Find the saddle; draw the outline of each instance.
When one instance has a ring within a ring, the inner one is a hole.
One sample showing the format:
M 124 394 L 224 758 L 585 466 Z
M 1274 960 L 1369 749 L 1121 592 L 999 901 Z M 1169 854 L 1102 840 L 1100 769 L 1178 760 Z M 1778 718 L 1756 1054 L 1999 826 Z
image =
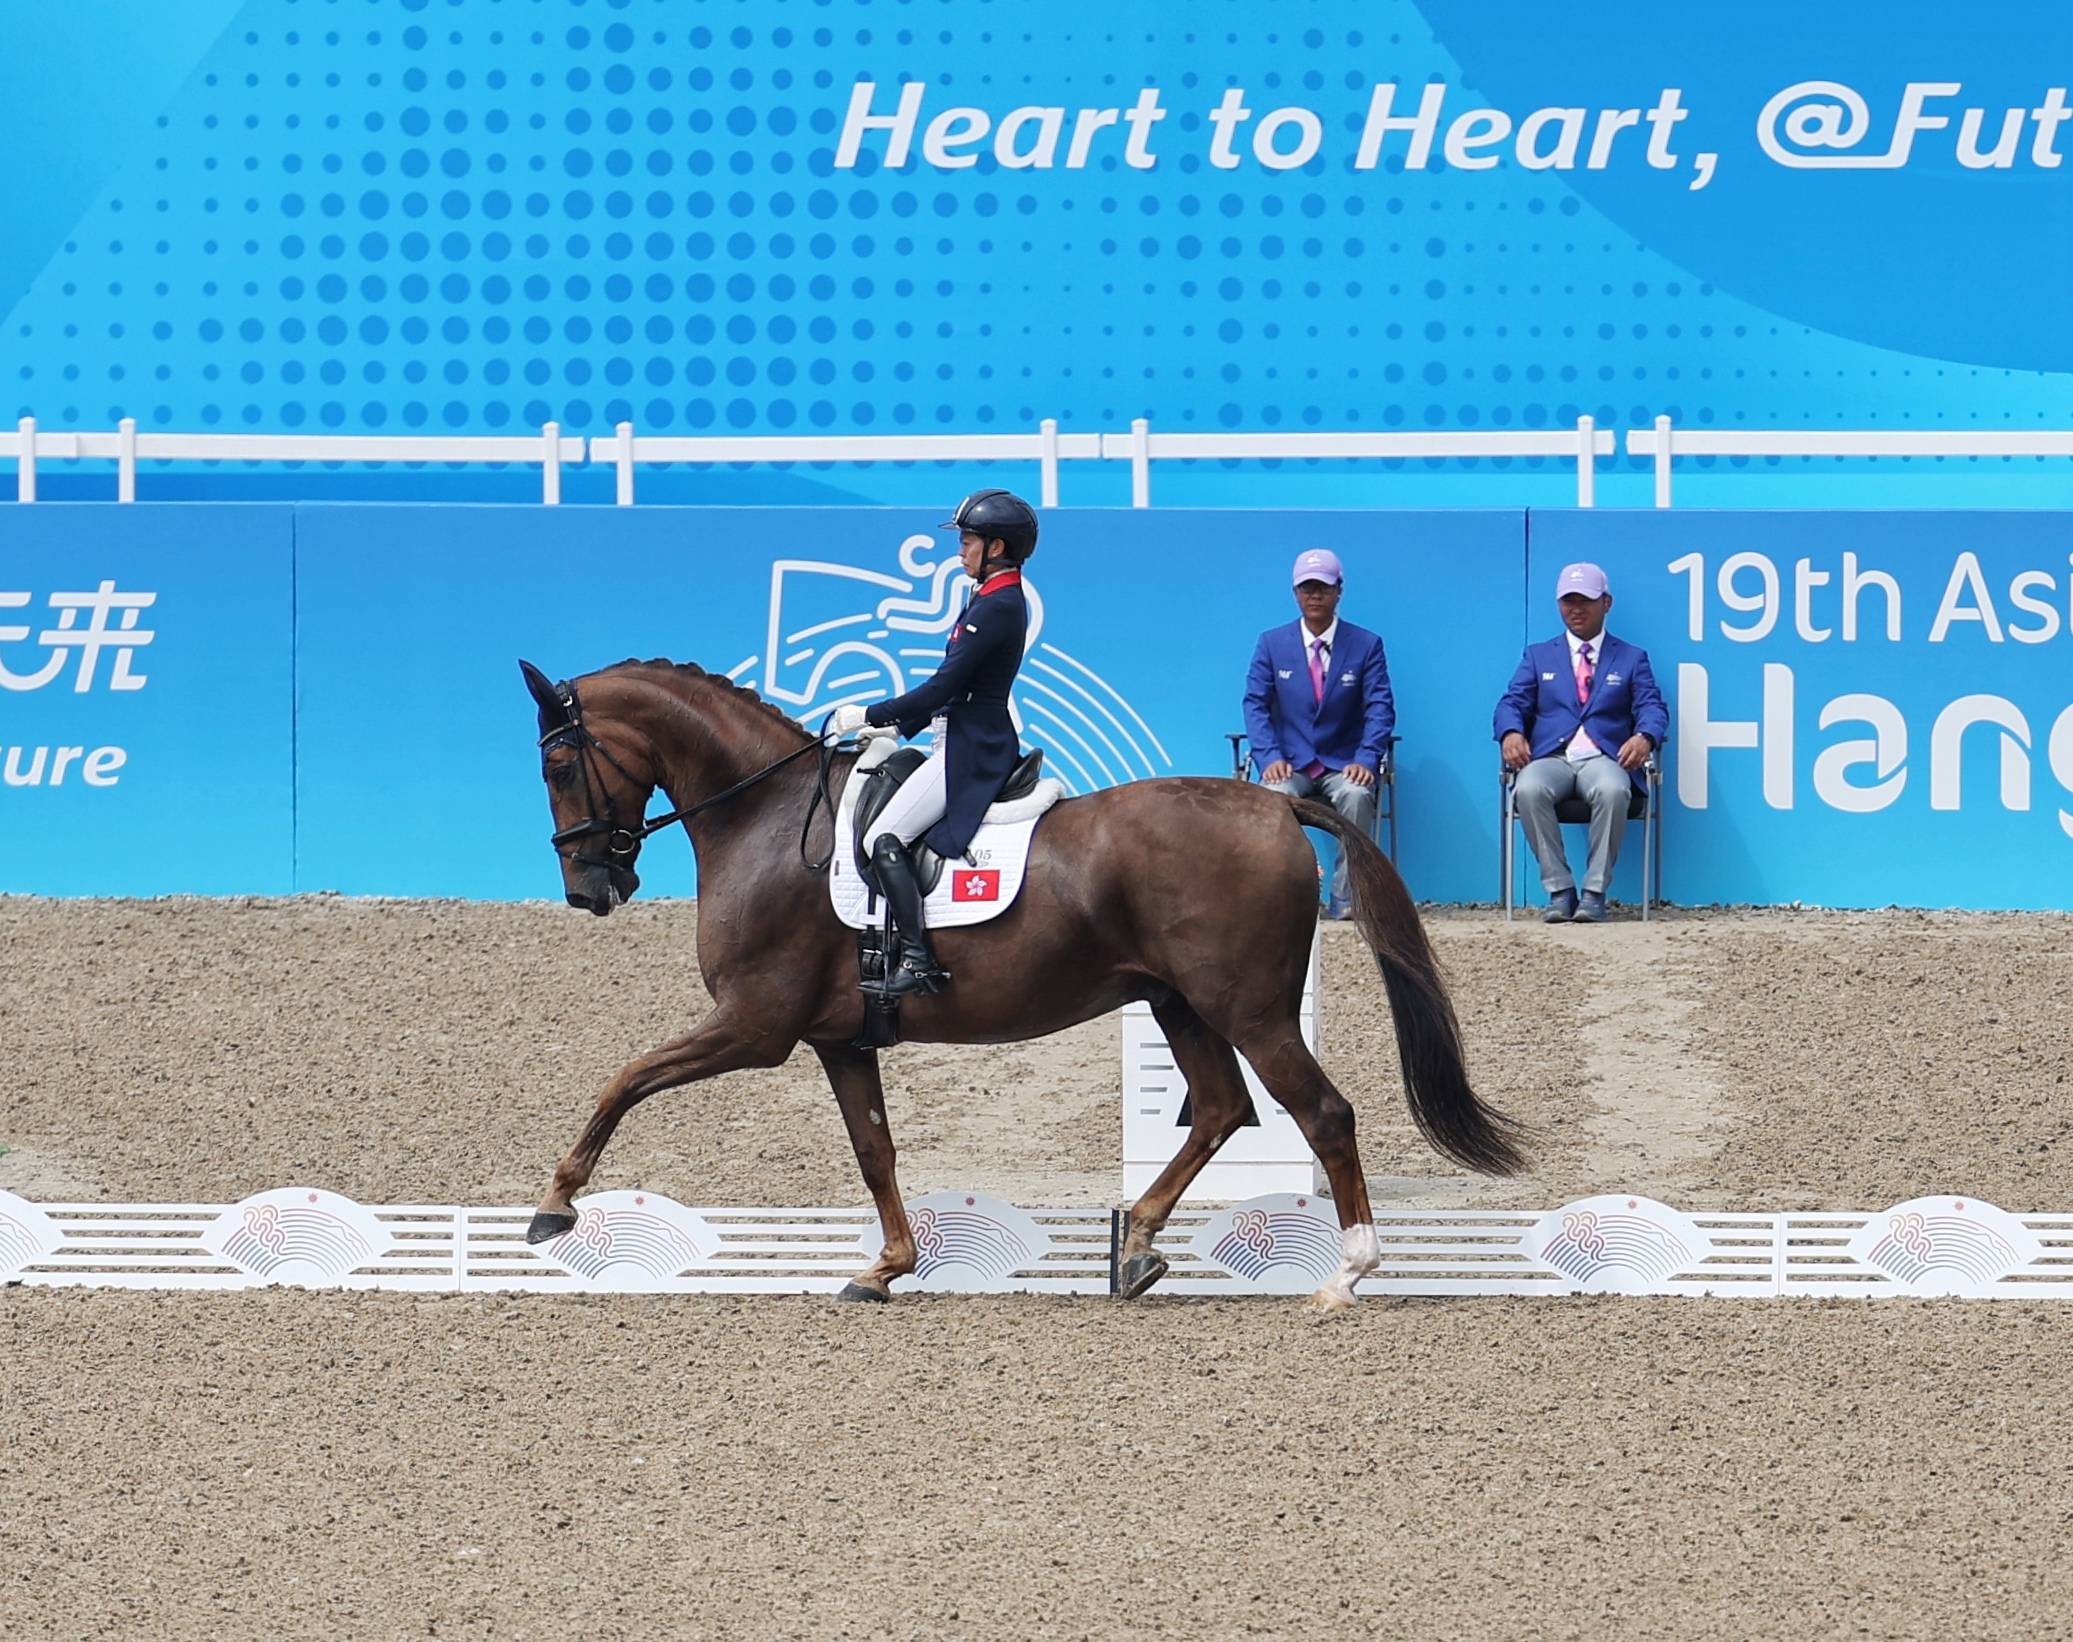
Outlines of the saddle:
M 858 874 L 875 895 L 881 895 L 864 845 L 874 823 L 901 784 L 919 768 L 927 756 L 922 749 L 904 746 L 866 771 L 861 763 L 851 779 L 865 782 L 855 805 L 851 849 Z M 1038 749 L 1025 754 L 1008 774 L 993 802 L 1006 803 L 1031 795 L 1042 775 L 1043 750 Z M 944 863 L 942 856 L 918 841 L 911 850 L 917 884 L 924 897 L 931 893 L 940 881 Z

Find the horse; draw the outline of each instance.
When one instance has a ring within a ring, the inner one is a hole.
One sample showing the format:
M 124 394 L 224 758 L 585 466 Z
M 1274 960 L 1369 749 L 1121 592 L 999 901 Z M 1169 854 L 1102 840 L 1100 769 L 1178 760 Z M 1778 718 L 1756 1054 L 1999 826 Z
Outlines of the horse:
M 1298 1012 L 1317 914 L 1314 858 L 1303 827 L 1327 829 L 1349 855 L 1353 919 L 1377 963 L 1392 1012 L 1410 1117 L 1434 1149 L 1471 1170 L 1508 1175 L 1524 1167 L 1523 1130 L 1472 1092 L 1457 1018 L 1412 898 L 1386 855 L 1329 807 L 1226 778 L 1174 777 L 1138 781 L 1059 801 L 1036 826 L 1020 896 L 994 920 L 936 936 L 952 985 L 905 1001 L 901 1029 L 908 1040 L 980 1044 L 1031 1040 L 1140 1001 L 1148 1003 L 1188 1087 L 1193 1120 L 1181 1148 L 1132 1208 L 1117 1265 L 1117 1292 L 1134 1299 L 1168 1270 L 1154 1243 L 1188 1184 L 1253 1112 L 1238 1053 L 1292 1117 L 1324 1168 L 1342 1231 L 1342 1264 L 1313 1296 L 1320 1310 L 1343 1309 L 1380 1256 L 1350 1108 L 1303 1040 Z M 877 1050 L 857 1046 L 863 1019 L 855 934 L 833 914 L 825 874 L 829 853 L 850 846 L 815 814 L 856 756 L 830 747 L 752 691 L 690 663 L 629 660 L 561 684 L 520 662 L 538 713 L 542 765 L 567 903 L 601 917 L 637 892 L 641 841 L 672 823 L 687 830 L 698 868 L 697 960 L 714 1005 L 691 1031 L 638 1057 L 609 1080 L 531 1220 L 527 1241 L 541 1244 L 575 1226 L 574 1195 L 587 1185 L 617 1124 L 656 1092 L 737 1070 L 780 1066 L 803 1042 L 823 1065 L 884 1235 L 879 1258 L 841 1292 L 844 1299 L 884 1301 L 916 1264 L 916 1245 L 898 1188 Z M 645 809 L 657 788 L 678 808 L 650 822 Z

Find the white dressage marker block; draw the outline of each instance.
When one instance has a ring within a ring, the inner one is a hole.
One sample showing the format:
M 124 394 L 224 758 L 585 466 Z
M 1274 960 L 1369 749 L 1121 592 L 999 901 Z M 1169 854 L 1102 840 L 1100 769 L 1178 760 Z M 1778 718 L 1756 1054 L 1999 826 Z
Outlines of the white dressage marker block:
M 1123 1102 L 1123 1194 L 1134 1202 L 1177 1152 L 1188 1130 L 1181 1118 L 1187 1088 L 1148 1004 L 1127 1005 L 1122 1012 Z M 1239 1062 L 1260 1123 L 1239 1129 L 1198 1176 L 1181 1201 L 1188 1203 L 1232 1202 L 1263 1195 L 1321 1190 L 1313 1154 L 1293 1119 L 1268 1093 L 1242 1055 Z M 1301 1033 L 1312 1054 L 1321 1054 L 1318 1018 L 1319 944 L 1313 940 L 1300 1007 Z

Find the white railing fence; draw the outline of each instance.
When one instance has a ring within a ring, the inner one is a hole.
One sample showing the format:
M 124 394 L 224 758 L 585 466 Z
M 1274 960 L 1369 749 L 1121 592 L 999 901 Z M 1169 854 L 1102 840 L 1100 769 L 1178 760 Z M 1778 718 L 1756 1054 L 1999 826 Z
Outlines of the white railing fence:
M 1624 443 L 1628 456 L 1653 458 L 1655 507 L 1672 506 L 1672 465 L 1675 457 L 1981 458 L 2073 457 L 2073 431 L 1876 430 L 1727 430 L 1674 427 L 1670 416 L 1658 416 L 1649 430 L 1629 430 Z
M 629 421 L 618 424 L 613 436 L 591 441 L 590 462 L 611 464 L 616 470 L 616 502 L 623 507 L 634 504 L 636 466 L 684 463 L 714 464 L 989 461 L 1036 461 L 1040 468 L 1040 505 L 1053 508 L 1059 504 L 1058 470 L 1061 460 L 1097 458 L 1101 453 L 1101 435 L 1060 433 L 1056 419 L 1044 419 L 1035 434 L 779 436 L 641 436 Z
M 343 435 L 139 434 L 134 418 L 123 418 L 114 432 L 40 432 L 34 417 L 23 417 L 12 435 L 0 434 L 0 457 L 13 456 L 17 464 L 17 500 L 36 501 L 39 460 L 114 459 L 119 502 L 136 500 L 136 470 L 139 460 L 275 463 L 334 463 L 537 464 L 542 470 L 542 502 L 553 506 L 561 501 L 561 468 L 585 461 L 586 440 L 561 434 L 559 424 L 546 422 L 537 436 L 377 436 Z
M 1571 458 L 1575 461 L 1577 506 L 1595 505 L 1595 458 L 1615 453 L 1615 434 L 1595 429 L 1593 417 L 1579 416 L 1574 430 L 1534 430 L 1411 432 L 1204 433 L 1154 434 L 1147 419 L 1136 419 L 1127 435 L 1102 435 L 1102 457 L 1131 462 L 1133 508 L 1150 506 L 1150 463 L 1162 459 L 1419 459 L 1523 457 Z
M 636 468 L 674 464 L 700 465 L 1036 462 L 1042 506 L 1060 505 L 1060 464 L 1070 461 L 1129 462 L 1132 507 L 1150 507 L 1151 467 L 1157 461 L 1487 460 L 1526 457 L 1574 463 L 1576 506 L 1595 506 L 1598 458 L 1618 452 L 1618 436 L 1581 415 L 1572 429 L 1387 432 L 1157 432 L 1141 417 L 1124 433 L 1065 433 L 1049 418 L 1032 433 L 854 435 L 647 436 L 625 421 L 607 438 L 565 436 L 553 421 L 534 434 L 503 436 L 423 436 L 140 433 L 128 417 L 112 431 L 43 431 L 32 416 L 0 435 L 0 459 L 15 459 L 17 500 L 36 501 L 39 463 L 109 460 L 116 464 L 118 501 L 134 502 L 139 461 L 538 466 L 544 505 L 561 503 L 563 468 L 583 464 L 614 469 L 616 503 L 634 505 Z M 1984 458 L 2073 457 L 2073 431 L 1769 430 L 1681 428 L 1662 415 L 1650 427 L 1626 432 L 1625 454 L 1653 461 L 1655 506 L 1671 506 L 1673 461 L 1678 457 Z

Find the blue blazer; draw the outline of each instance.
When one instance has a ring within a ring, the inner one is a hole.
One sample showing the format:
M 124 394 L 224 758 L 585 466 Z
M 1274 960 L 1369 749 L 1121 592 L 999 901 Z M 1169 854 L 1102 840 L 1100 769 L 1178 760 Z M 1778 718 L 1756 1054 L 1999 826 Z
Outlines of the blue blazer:
M 1592 691 L 1586 703 L 1577 702 L 1573 663 L 1566 635 L 1529 645 L 1493 716 L 1494 737 L 1499 740 L 1513 731 L 1526 735 L 1535 758 L 1559 755 L 1581 725 L 1600 750 L 1611 756 L 1635 733 L 1643 734 L 1659 748 L 1667 736 L 1668 713 L 1645 651 L 1605 631 L 1597 644 Z M 1645 779 L 1642 770 L 1628 772 L 1637 784 Z
M 1383 644 L 1378 635 L 1341 619 L 1335 636 L 1323 701 L 1317 701 L 1309 674 L 1307 632 L 1300 619 L 1261 634 L 1248 674 L 1243 704 L 1245 727 L 1259 769 L 1283 758 L 1300 771 L 1316 761 L 1335 771 L 1353 762 L 1377 769 L 1396 721 Z

